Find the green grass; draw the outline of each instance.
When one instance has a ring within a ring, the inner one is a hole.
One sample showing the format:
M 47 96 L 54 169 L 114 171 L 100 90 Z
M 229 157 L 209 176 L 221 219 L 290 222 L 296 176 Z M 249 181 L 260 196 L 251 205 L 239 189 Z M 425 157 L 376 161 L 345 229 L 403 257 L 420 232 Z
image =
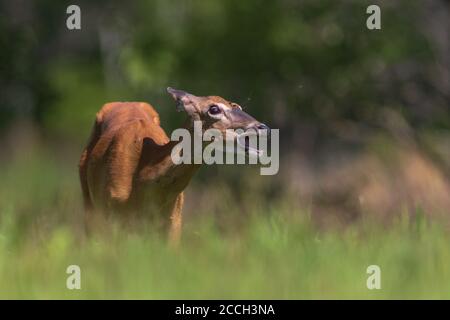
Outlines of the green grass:
M 61 227 L 39 240 L 31 238 L 19 244 L 8 243 L 8 231 L 2 230 L 0 241 L 0 298 L 125 298 L 152 299 L 175 298 L 231 298 L 268 299 L 343 298 L 450 298 L 450 237 L 437 225 L 429 225 L 418 228 L 412 224 L 400 224 L 387 230 L 380 228 L 362 231 L 352 228 L 344 232 L 329 231 L 318 233 L 304 221 L 287 221 L 274 213 L 262 219 L 251 218 L 248 225 L 237 233 L 218 232 L 213 224 L 190 225 L 185 232 L 182 244 L 177 250 L 170 249 L 160 237 L 142 233 L 127 233 L 119 232 L 78 241 L 70 229 Z M 379 265 L 382 273 L 382 290 L 368 290 L 366 286 L 366 268 L 373 264 Z M 73 291 L 66 289 L 66 268 L 73 264 L 80 265 L 82 289 Z
M 81 213 L 75 166 L 51 157 L 33 153 L 19 161 L 4 163 L 0 172 L 3 183 L 0 187 L 0 298 L 54 299 L 59 298 L 105 299 L 112 298 L 163 299 L 167 298 L 206 299 L 296 299 L 333 298 L 339 299 L 450 298 L 450 235 L 440 222 L 404 216 L 387 228 L 368 219 L 345 229 L 318 230 L 311 222 L 307 211 L 297 208 L 289 198 L 270 203 L 249 192 L 243 195 L 253 203 L 244 212 L 240 206 L 231 204 L 211 212 L 188 216 L 181 245 L 177 250 L 168 247 L 164 238 L 151 232 L 125 232 L 117 228 L 106 234 L 83 238 L 78 223 Z M 366 270 L 369 265 L 378 265 L 381 269 L 381 290 L 368 290 L 366 286 L 367 275 Z M 68 265 L 78 265 L 81 269 L 81 290 L 67 290 L 66 285 Z

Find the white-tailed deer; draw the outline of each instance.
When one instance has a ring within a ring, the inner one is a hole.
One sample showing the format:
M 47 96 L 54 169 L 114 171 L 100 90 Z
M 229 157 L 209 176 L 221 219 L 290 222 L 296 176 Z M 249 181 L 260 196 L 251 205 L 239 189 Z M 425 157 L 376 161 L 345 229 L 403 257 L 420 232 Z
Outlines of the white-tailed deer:
M 159 115 L 150 104 L 140 102 L 113 102 L 104 105 L 97 114 L 94 126 L 87 146 L 81 156 L 79 171 L 84 202 L 86 226 L 89 230 L 98 218 L 102 220 L 113 212 L 126 222 L 134 220 L 136 216 L 153 217 L 157 221 L 163 221 L 163 227 L 168 229 L 171 242 L 178 242 L 181 230 L 183 200 L 183 191 L 198 168 L 199 164 L 174 164 L 171 157 L 172 149 L 179 143 L 170 140 L 160 125 Z M 243 129 L 254 128 L 258 130 L 269 128 L 244 112 L 240 106 L 217 96 L 198 97 L 183 91 L 167 88 L 168 91 L 176 101 L 177 108 L 186 112 L 189 117 L 186 128 L 192 130 L 193 121 L 201 121 L 203 130 L 214 128 L 219 130 L 225 135 L 226 129 Z

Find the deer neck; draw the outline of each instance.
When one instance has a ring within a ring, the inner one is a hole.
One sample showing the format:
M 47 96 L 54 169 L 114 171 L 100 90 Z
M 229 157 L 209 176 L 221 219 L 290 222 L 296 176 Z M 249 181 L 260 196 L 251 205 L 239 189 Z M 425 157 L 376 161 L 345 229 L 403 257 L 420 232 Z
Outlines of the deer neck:
M 194 164 L 193 162 L 176 164 L 172 158 L 172 154 L 179 152 L 177 145 L 181 142 L 171 140 L 164 145 L 155 147 L 156 146 L 150 144 L 144 147 L 143 153 L 144 157 L 144 165 L 140 175 L 143 180 L 157 182 L 161 187 L 170 189 L 176 192 L 180 192 L 185 188 L 196 171 L 200 168 L 201 164 Z M 192 138 L 193 134 L 192 121 L 187 121 L 183 127 L 183 128 L 189 130 Z M 145 155 L 150 155 L 146 157 Z

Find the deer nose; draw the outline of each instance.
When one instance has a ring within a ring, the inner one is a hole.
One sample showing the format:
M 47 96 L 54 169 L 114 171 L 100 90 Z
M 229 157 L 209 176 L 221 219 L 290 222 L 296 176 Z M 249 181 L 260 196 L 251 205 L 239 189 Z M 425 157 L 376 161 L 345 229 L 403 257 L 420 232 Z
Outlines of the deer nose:
M 266 125 L 262 123 L 259 124 L 255 127 L 259 130 L 267 130 L 267 134 L 271 133 L 270 132 L 270 128 Z

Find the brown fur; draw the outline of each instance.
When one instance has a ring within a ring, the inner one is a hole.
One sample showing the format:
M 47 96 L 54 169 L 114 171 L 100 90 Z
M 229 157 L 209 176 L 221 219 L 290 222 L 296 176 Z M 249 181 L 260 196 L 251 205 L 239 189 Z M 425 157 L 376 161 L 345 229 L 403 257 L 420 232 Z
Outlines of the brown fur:
M 174 165 L 171 156 L 172 150 L 179 142 L 170 140 L 160 125 L 160 117 L 150 104 L 139 102 L 113 102 L 104 105 L 97 115 L 88 144 L 81 156 L 79 171 L 85 210 L 85 220 L 88 231 L 97 225 L 101 227 L 113 214 L 126 224 L 136 222 L 140 225 L 141 217 L 162 223 L 161 227 L 168 229 L 170 241 L 177 244 L 180 237 L 182 218 L 182 209 L 184 200 L 183 191 L 200 165 L 188 164 Z M 254 118 L 242 111 L 240 106 L 217 96 L 198 97 L 179 90 L 167 88 L 181 109 L 186 111 L 191 120 L 201 120 L 206 129 L 215 128 L 223 131 L 229 128 L 247 128 L 251 126 L 262 126 Z M 222 111 L 223 117 L 214 117 L 208 113 L 209 107 L 220 102 L 227 107 Z M 191 128 L 191 121 L 187 128 Z
M 79 169 L 81 185 L 86 213 L 86 222 L 89 229 L 99 220 L 107 216 L 111 212 L 116 212 L 124 220 L 130 219 L 130 215 L 135 216 L 147 208 L 151 211 L 148 215 L 155 218 L 171 217 L 170 237 L 175 243 L 179 237 L 181 225 L 181 213 L 183 202 L 183 190 L 198 166 L 190 165 L 173 166 L 170 156 L 173 145 L 159 124 L 159 116 L 152 106 L 146 103 L 124 102 L 106 103 L 97 114 L 95 123 L 88 144 L 81 157 Z

